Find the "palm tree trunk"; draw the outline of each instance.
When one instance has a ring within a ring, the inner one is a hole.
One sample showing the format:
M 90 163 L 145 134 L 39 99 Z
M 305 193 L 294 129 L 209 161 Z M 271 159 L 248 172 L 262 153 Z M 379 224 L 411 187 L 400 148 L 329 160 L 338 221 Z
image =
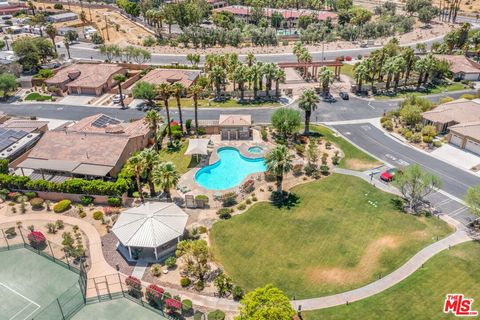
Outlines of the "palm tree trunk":
M 422 71 L 421 73 L 420 71 L 419 77 L 417 83 L 417 89 L 421 86 L 423 75 Z
M 166 111 L 167 119 L 168 134 L 169 138 L 169 144 L 172 145 L 173 145 L 172 135 L 170 119 L 169 108 L 168 103 L 168 99 L 165 99 L 164 102 Z
M 121 82 L 119 82 L 118 85 L 119 92 L 120 96 L 120 100 L 122 108 L 125 108 L 123 96 L 122 91 Z
M 154 147 L 157 152 L 159 150 L 158 143 L 158 125 L 156 122 L 151 126 L 154 127 Z
M 283 182 L 283 175 L 277 175 L 276 179 L 277 191 L 277 192 L 280 197 L 283 197 L 283 190 L 282 186 Z
M 305 124 L 304 133 L 305 135 L 309 134 L 309 126 L 310 122 L 311 112 L 310 110 L 306 110 L 305 113 Z
M 166 189 L 165 187 L 164 192 L 166 196 L 168 201 L 170 202 L 172 201 L 171 194 L 170 190 L 167 188 Z
M 143 197 L 142 187 L 140 181 L 140 175 L 138 172 L 136 175 L 136 180 L 137 188 L 140 198 L 143 204 L 145 202 L 144 195 Z
M 198 138 L 199 134 L 198 136 L 198 98 L 195 94 L 194 96 L 194 109 L 195 125 L 195 129 L 196 137 Z
M 280 96 L 279 84 L 279 80 L 276 80 L 276 87 L 275 89 L 276 93 L 276 97 L 279 98 Z
M 184 132 L 183 129 L 184 128 L 183 123 L 183 119 L 181 105 L 180 96 L 177 96 L 176 98 L 177 106 L 179 113 L 179 117 L 180 125 L 182 133 Z
M 55 37 L 51 37 L 51 39 L 54 49 L 55 53 L 58 54 L 54 38 Z
M 245 100 L 244 99 L 244 93 L 245 89 L 244 87 L 244 83 L 240 83 L 239 85 L 240 87 L 241 97 L 241 101 Z
M 153 197 L 155 196 L 155 186 L 151 178 L 151 170 L 150 170 L 147 175 L 148 175 L 148 183 L 150 192 L 150 196 Z

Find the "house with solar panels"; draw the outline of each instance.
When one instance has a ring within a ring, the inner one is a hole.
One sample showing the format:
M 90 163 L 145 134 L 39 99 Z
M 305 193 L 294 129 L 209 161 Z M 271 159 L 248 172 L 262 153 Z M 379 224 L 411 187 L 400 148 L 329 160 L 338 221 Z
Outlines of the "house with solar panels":
M 148 125 L 142 120 L 127 122 L 102 114 L 98 114 L 83 119 L 75 123 L 69 123 L 52 131 L 47 131 L 23 160 L 15 166 L 16 172 L 29 177 L 34 180 L 39 179 L 57 182 L 61 182 L 71 178 L 102 179 L 115 178 L 128 159 L 136 152 L 148 146 L 153 134 Z

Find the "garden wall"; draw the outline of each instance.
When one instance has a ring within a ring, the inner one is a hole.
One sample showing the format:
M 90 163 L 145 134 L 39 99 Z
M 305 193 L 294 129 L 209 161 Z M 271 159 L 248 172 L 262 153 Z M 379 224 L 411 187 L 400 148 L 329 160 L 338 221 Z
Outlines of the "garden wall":
M 56 202 L 60 201 L 65 199 L 70 200 L 73 202 L 80 202 L 81 197 L 85 195 L 81 194 L 76 194 L 56 192 L 39 191 L 35 191 L 40 198 L 51 201 Z M 94 198 L 94 203 L 99 205 L 108 204 L 108 200 L 109 196 L 97 195 L 92 195 Z M 128 198 L 126 193 L 122 197 L 122 203 L 124 203 Z M 17 191 L 26 192 L 31 190 L 19 190 Z

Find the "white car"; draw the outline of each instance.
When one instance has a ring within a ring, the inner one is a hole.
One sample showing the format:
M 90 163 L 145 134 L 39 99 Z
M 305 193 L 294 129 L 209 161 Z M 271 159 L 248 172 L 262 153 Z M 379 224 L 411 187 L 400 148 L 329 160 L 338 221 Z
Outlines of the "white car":
M 112 101 L 114 104 L 118 104 L 121 103 L 121 99 L 120 94 L 115 95 L 112 99 Z M 126 94 L 122 94 L 124 100 L 125 98 L 126 100 L 127 96 Z

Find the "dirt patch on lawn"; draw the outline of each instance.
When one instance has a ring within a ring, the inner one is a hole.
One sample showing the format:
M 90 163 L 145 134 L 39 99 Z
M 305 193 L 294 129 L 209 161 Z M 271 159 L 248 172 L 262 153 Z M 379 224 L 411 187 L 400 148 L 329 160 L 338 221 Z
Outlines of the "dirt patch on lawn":
M 349 159 L 345 160 L 345 167 L 348 169 L 361 171 L 371 169 L 381 165 L 381 163 L 377 161 L 375 162 L 367 161 L 356 159 Z
M 373 271 L 377 269 L 378 263 L 382 253 L 387 249 L 395 249 L 404 241 L 397 236 L 385 236 L 376 240 L 368 245 L 358 265 L 354 268 L 312 268 L 307 271 L 307 275 L 310 280 L 316 283 L 329 283 L 343 285 L 347 285 L 368 280 L 371 276 Z

